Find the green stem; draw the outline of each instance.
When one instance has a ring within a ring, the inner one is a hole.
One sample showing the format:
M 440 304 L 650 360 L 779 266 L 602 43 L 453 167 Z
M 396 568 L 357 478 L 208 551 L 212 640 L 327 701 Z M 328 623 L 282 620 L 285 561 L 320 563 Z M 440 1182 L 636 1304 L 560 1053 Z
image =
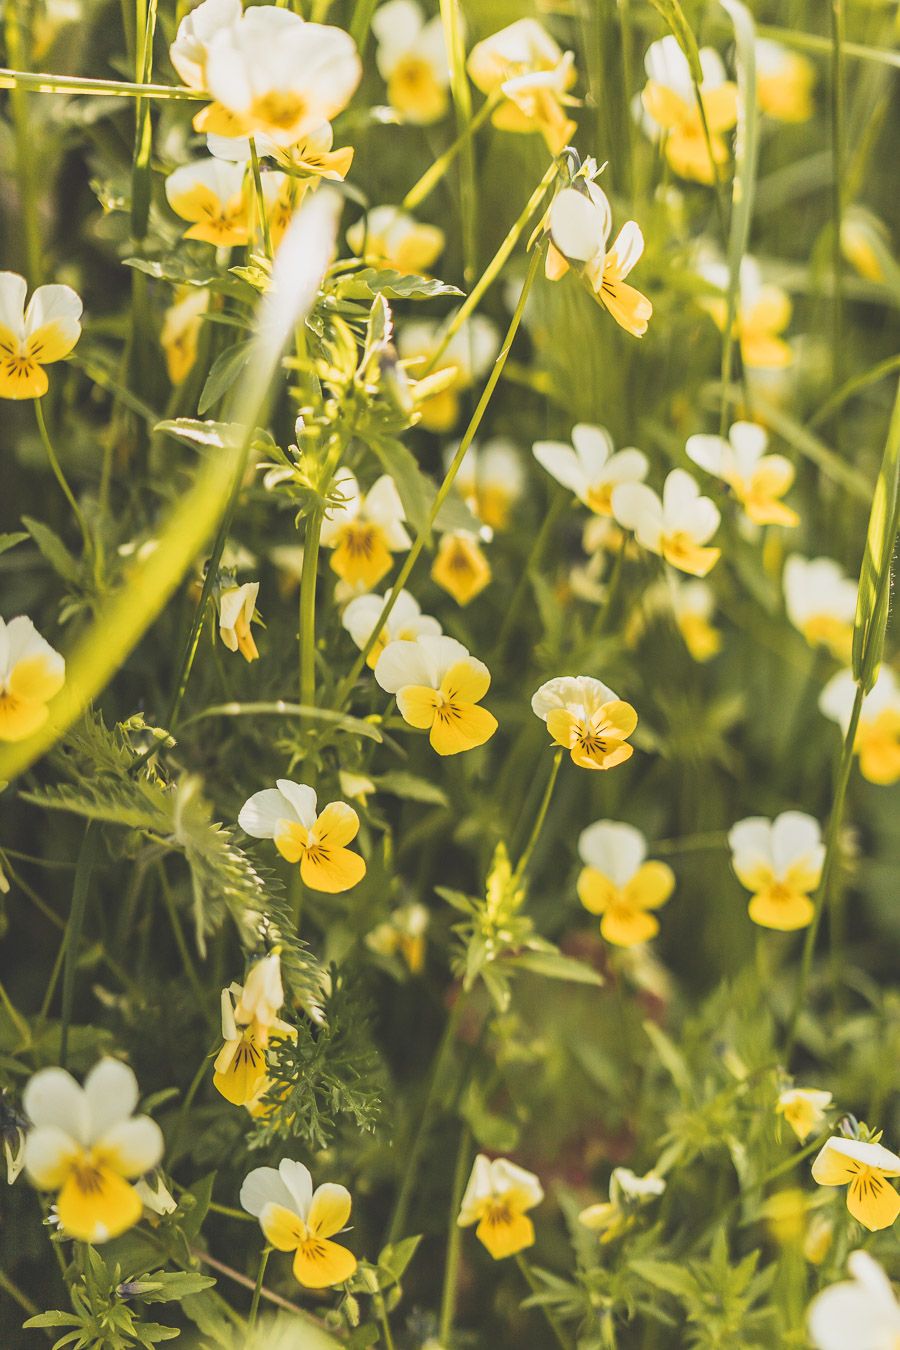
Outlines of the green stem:
M 424 201 L 446 174 L 458 154 L 484 124 L 497 105 L 500 99 L 495 95 L 491 95 L 485 102 L 456 139 L 441 156 L 431 164 L 429 168 L 407 193 L 402 202 L 402 209 L 412 211 Z
M 548 781 L 528 840 L 517 865 L 510 886 L 515 886 L 522 878 L 529 864 L 545 821 L 558 776 L 564 750 L 560 746 L 555 753 Z
M 370 29 L 372 20 L 379 0 L 356 0 L 353 16 L 349 31 L 360 53 L 363 53 Z
M 305 536 L 299 600 L 300 686 L 300 704 L 311 707 L 315 705 L 315 634 L 317 574 L 324 506 L 318 503 L 308 517 Z
M 262 1251 L 257 1274 L 247 1325 L 248 1334 L 254 1330 L 256 1322 L 265 1273 L 270 1253 L 272 1249 L 267 1245 Z
M 209 96 L 206 92 L 179 86 L 174 87 L 133 82 L 103 80 L 43 73 L 27 72 L 0 67 L 0 89 L 24 89 L 37 92 L 173 100 L 209 101 Z
M 65 1068 L 67 1063 L 69 1031 L 74 1001 L 75 985 L 80 942 L 93 870 L 95 863 L 99 836 L 94 823 L 89 821 L 86 825 L 78 857 L 73 885 L 72 900 L 65 938 L 65 955 L 60 1026 L 60 1067 Z
M 24 236 L 26 267 L 30 288 L 36 288 L 42 281 L 42 258 L 35 171 L 35 145 L 30 121 L 27 95 L 22 87 L 13 86 L 10 101 L 15 143 L 15 156 L 21 206 L 22 232 Z M 5 38 L 8 57 L 17 65 L 28 65 L 27 42 L 27 7 L 10 2 L 6 7 L 5 24 Z
M 378 1319 L 382 1332 L 384 1343 L 386 1350 L 396 1350 L 395 1345 L 383 1296 L 379 1294 L 375 1298 L 375 1303 Z
M 249 140 L 254 191 L 263 239 L 265 255 L 270 261 L 273 257 L 273 251 L 271 233 L 264 199 L 259 159 L 256 146 L 255 137 L 251 136 Z
M 843 317 L 841 232 L 843 208 L 843 175 L 844 97 L 844 56 L 843 45 L 844 31 L 843 0 L 831 0 L 830 8 L 831 28 L 831 86 L 832 192 L 832 261 L 833 283 L 832 312 L 832 389 L 836 389 L 841 382 L 845 356 L 842 339 Z M 837 449 L 837 432 L 839 421 L 836 417 L 834 435 Z
M 84 518 L 54 450 L 49 434 L 45 418 L 41 398 L 33 401 L 39 433 L 52 469 L 59 485 L 63 492 L 77 521 L 82 537 L 85 554 L 89 557 L 93 551 L 93 544 Z
M 472 123 L 471 90 L 466 70 L 466 58 L 461 11 L 459 0 L 439 0 L 445 42 L 450 64 L 450 81 L 459 140 Z M 477 263 L 477 195 L 473 141 L 470 135 L 463 140 L 459 192 L 462 232 L 463 272 L 466 286 L 470 286 L 475 278 Z
M 13 1280 L 0 1269 L 0 1286 L 30 1317 L 38 1314 L 40 1310 L 36 1304 L 23 1292 Z
M 470 1165 L 472 1138 L 470 1127 L 465 1123 L 460 1135 L 454 1174 L 447 1228 L 447 1249 L 442 1296 L 438 1339 L 441 1345 L 449 1346 L 455 1313 L 462 1231 L 457 1221 L 463 1193 Z
M 571 1350 L 570 1342 L 555 1314 L 546 1304 L 540 1304 L 541 1309 L 561 1350 Z M 540 1286 L 527 1260 L 522 1254 L 518 1253 L 515 1257 L 516 1262 L 531 1292 L 537 1294 L 541 1292 Z

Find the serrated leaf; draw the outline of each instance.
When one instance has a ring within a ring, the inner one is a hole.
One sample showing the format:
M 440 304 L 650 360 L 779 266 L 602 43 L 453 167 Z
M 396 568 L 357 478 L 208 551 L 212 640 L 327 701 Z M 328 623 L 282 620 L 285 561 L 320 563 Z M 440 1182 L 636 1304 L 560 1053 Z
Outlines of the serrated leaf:
M 80 565 L 56 533 L 46 525 L 30 517 L 22 517 L 23 521 L 29 533 L 42 555 L 58 575 L 68 582 L 77 582 L 80 576 Z
M 684 1267 L 668 1262 L 640 1259 L 629 1262 L 629 1268 L 641 1278 L 654 1287 L 674 1295 L 683 1301 L 690 1302 L 697 1296 L 697 1285 L 692 1275 Z
M 458 288 L 437 279 L 402 273 L 389 269 L 364 268 L 360 271 L 341 278 L 335 286 L 336 294 L 345 299 L 373 298 L 379 294 L 389 299 L 428 299 L 443 296 L 459 296 L 463 294 Z
M 190 262 L 178 258 L 148 259 L 130 257 L 123 260 L 123 264 L 158 280 L 163 280 L 178 286 L 184 285 L 198 287 L 244 299 L 252 298 L 250 289 L 241 281 L 201 267 L 194 266 Z
M 150 1287 L 141 1291 L 140 1298 L 147 1303 L 177 1301 L 214 1286 L 216 1282 L 214 1278 L 194 1271 L 159 1271 L 154 1274 L 148 1283 Z

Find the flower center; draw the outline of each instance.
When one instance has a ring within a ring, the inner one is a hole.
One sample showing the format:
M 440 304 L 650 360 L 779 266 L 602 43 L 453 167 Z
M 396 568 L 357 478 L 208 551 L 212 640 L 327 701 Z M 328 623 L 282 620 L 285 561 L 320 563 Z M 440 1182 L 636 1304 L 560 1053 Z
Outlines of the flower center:
M 37 362 L 27 356 L 17 355 L 4 358 L 3 364 L 5 372 L 10 378 L 18 380 L 27 380 L 34 372 Z
M 289 130 L 300 118 L 306 110 L 305 102 L 300 95 L 293 91 L 283 91 L 273 90 L 253 102 L 251 113 L 252 120 L 263 122 L 278 129 Z
M 344 543 L 349 554 L 355 559 L 362 559 L 369 560 L 373 557 L 378 542 L 379 532 L 376 526 L 365 524 L 349 524 L 345 527 L 344 536 Z

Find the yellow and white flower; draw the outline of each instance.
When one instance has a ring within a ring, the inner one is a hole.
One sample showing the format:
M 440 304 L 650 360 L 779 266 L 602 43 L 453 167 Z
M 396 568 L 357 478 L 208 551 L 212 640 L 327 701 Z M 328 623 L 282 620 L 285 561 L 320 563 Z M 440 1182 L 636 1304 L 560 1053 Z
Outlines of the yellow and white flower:
M 369 267 L 388 268 L 404 274 L 424 274 L 444 249 L 445 239 L 444 232 L 438 227 L 418 222 L 410 214 L 395 206 L 383 205 L 374 208 L 347 230 L 346 239 L 351 248 Z
M 626 761 L 633 753 L 633 747 L 627 741 L 637 726 L 638 716 L 632 705 L 623 701 L 605 684 L 590 675 L 558 677 L 545 682 L 532 697 L 532 709 L 536 716 L 544 720 L 555 743 L 570 750 L 573 762 L 580 767 L 597 770 L 608 770 Z
M 402 589 L 367 658 L 367 664 L 374 668 L 381 653 L 389 642 L 401 640 L 414 641 L 422 636 L 438 636 L 442 631 L 440 623 L 430 615 L 423 614 L 418 603 L 411 593 Z M 354 597 L 344 609 L 341 624 L 361 651 L 371 637 L 390 592 L 383 596 L 366 594 Z
M 600 932 L 605 940 L 615 945 L 627 947 L 648 941 L 658 934 L 659 924 L 652 911 L 667 903 L 675 886 L 675 878 L 671 868 L 659 861 L 646 861 L 647 843 L 641 831 L 624 822 L 600 820 L 587 827 L 579 836 L 578 851 L 584 865 L 577 880 L 577 893 L 582 904 L 590 913 L 601 916 Z
M 241 1187 L 240 1203 L 247 1212 L 257 1218 L 267 1242 L 279 1251 L 294 1252 L 292 1269 L 296 1281 L 305 1288 L 322 1289 L 341 1284 L 350 1279 L 357 1267 L 356 1257 L 344 1247 L 330 1240 L 346 1227 L 351 1211 L 351 1195 L 344 1186 L 325 1182 L 314 1190 L 310 1171 L 299 1162 L 284 1158 L 277 1168 L 261 1167 L 249 1172 Z
M 615 487 L 612 494 L 613 515 L 618 524 L 633 531 L 638 543 L 650 551 L 661 556 L 673 566 L 693 576 L 705 577 L 720 558 L 720 548 L 706 546 L 720 524 L 720 513 L 713 501 L 702 495 L 696 481 L 685 470 L 675 469 L 666 477 L 662 498 L 645 483 L 628 483 Z
M 533 448 L 535 458 L 552 477 L 575 494 L 578 499 L 597 515 L 612 516 L 612 495 L 614 487 L 627 482 L 643 482 L 649 467 L 645 454 L 631 447 L 616 452 L 609 432 L 603 427 L 580 423 L 572 429 L 572 445 L 554 441 L 538 441 Z
M 334 478 L 333 491 L 340 499 L 339 504 L 330 507 L 322 524 L 321 545 L 332 550 L 331 568 L 340 578 L 351 585 L 371 589 L 389 572 L 393 564 L 391 553 L 408 550 L 412 541 L 404 526 L 405 514 L 395 483 L 389 475 L 382 475 L 364 495 L 354 475 L 348 469 L 340 469 Z
M 438 387 L 435 394 L 417 398 L 421 424 L 427 430 L 440 433 L 452 430 L 458 420 L 460 409 L 460 395 L 485 373 L 495 358 L 499 345 L 499 337 L 493 322 L 477 314 L 462 325 L 429 371 L 427 382 L 434 381 Z M 425 368 L 429 366 L 440 341 L 441 325 L 435 321 L 415 320 L 400 328 L 398 336 L 398 351 L 412 378 L 419 381 Z
M 163 1135 L 157 1123 L 145 1115 L 133 1115 L 138 1102 L 138 1085 L 131 1068 L 116 1060 L 105 1057 L 90 1071 L 81 1087 L 67 1071 L 56 1067 L 39 1070 L 28 1082 L 23 1097 L 23 1108 L 32 1125 L 25 1142 L 25 1168 L 30 1179 L 40 1190 L 57 1192 L 56 1208 L 61 1228 L 68 1237 L 97 1244 L 118 1236 L 140 1220 L 143 1202 L 131 1182 L 158 1165 L 163 1151 Z
M 67 285 L 55 284 L 40 286 L 34 291 L 26 308 L 27 285 L 23 276 L 4 270 L 0 275 L 0 398 L 19 400 L 39 398 L 47 392 L 48 380 L 44 367 L 63 359 L 72 351 L 81 334 L 82 303 L 76 292 Z
M 513 442 L 504 438 L 494 438 L 481 445 L 472 444 L 467 451 L 456 475 L 455 487 L 479 520 L 492 531 L 502 531 L 508 527 L 512 510 L 520 499 L 525 486 L 525 475 L 520 455 Z M 449 448 L 444 460 L 449 464 L 456 450 L 456 446 Z
M 881 1266 L 866 1251 L 856 1250 L 848 1256 L 847 1263 L 851 1279 L 828 1286 L 813 1298 L 807 1312 L 807 1325 L 811 1343 L 816 1350 L 872 1350 L 892 1350 L 900 1344 L 900 1305 L 890 1281 Z
M 812 1164 L 812 1177 L 820 1186 L 848 1186 L 847 1207 L 851 1215 L 869 1231 L 877 1231 L 892 1226 L 900 1213 L 900 1196 L 887 1179 L 900 1176 L 900 1157 L 879 1143 L 833 1136 L 826 1142 Z
M 832 1093 L 824 1090 L 797 1088 L 787 1088 L 779 1094 L 776 1105 L 776 1113 L 783 1116 L 801 1143 L 805 1143 L 809 1136 L 819 1129 L 825 1120 L 828 1107 L 832 1104 Z
M 611 1174 L 609 1188 L 609 1201 L 590 1205 L 578 1214 L 579 1222 L 592 1231 L 602 1233 L 601 1241 L 608 1242 L 621 1232 L 630 1214 L 663 1194 L 666 1188 L 665 1179 L 652 1173 L 641 1176 L 636 1175 L 632 1170 L 624 1167 L 615 1167 Z
M 492 579 L 492 569 L 476 534 L 465 530 L 447 531 L 441 536 L 430 574 L 432 579 L 461 606 L 466 606 L 485 589 Z
M 505 1158 L 490 1159 L 480 1153 L 476 1158 L 462 1200 L 457 1222 L 460 1227 L 476 1226 L 476 1236 L 495 1260 L 504 1259 L 533 1245 L 535 1237 L 533 1224 L 527 1212 L 540 1204 L 545 1196 L 538 1177 Z
M 711 621 L 715 611 L 715 596 L 710 586 L 702 580 L 679 581 L 673 574 L 671 580 L 673 584 L 667 589 L 675 622 L 693 660 L 699 663 L 707 662 L 720 651 L 722 646 L 722 634 Z
M 334 132 L 329 122 L 323 122 L 298 141 L 286 147 L 277 144 L 264 135 L 254 136 L 258 157 L 262 160 L 271 158 L 280 169 L 290 170 L 289 177 L 297 192 L 296 205 L 311 180 L 343 181 L 353 161 L 354 151 L 352 147 L 333 148 Z M 230 136 L 208 133 L 206 138 L 208 151 L 214 158 L 248 165 L 252 157 L 249 138 L 245 136 Z M 267 183 L 263 177 L 263 191 L 267 195 Z
M 232 1104 L 245 1107 L 264 1091 L 267 1080 L 266 1051 L 271 1041 L 297 1037 L 296 1029 L 276 1016 L 284 1003 L 284 997 L 279 954 L 274 951 L 253 965 L 243 986 L 235 982 L 222 991 L 221 1002 L 223 1045 L 214 1063 L 214 1087 Z
M 345 847 L 358 835 L 359 819 L 353 808 L 341 801 L 331 802 L 317 813 L 317 795 L 310 786 L 279 778 L 275 789 L 266 789 L 251 796 L 240 811 L 238 824 L 251 837 L 273 840 L 279 853 L 290 863 L 299 863 L 302 881 L 311 889 L 329 893 L 343 892 L 350 889 L 361 881 L 366 871 L 365 859 Z
M 504 97 L 492 115 L 492 123 L 499 129 L 520 133 L 540 132 L 553 155 L 559 154 L 571 140 L 577 127 L 564 109 L 576 102 L 568 93 L 575 81 L 574 56 L 571 51 L 563 53 L 556 42 L 535 19 L 523 17 L 475 45 L 468 58 L 467 69 L 473 82 L 483 94 Z
M 815 909 L 809 893 L 819 885 L 825 854 L 819 823 L 807 814 L 795 811 L 785 811 L 773 820 L 761 817 L 746 818 L 733 826 L 728 836 L 733 868 L 741 884 L 752 893 L 748 911 L 751 919 L 760 926 L 787 932 L 808 926 Z
M 794 362 L 793 352 L 781 335 L 791 322 L 792 308 L 790 298 L 780 287 L 764 282 L 758 260 L 745 255 L 740 265 L 738 304 L 734 324 L 734 335 L 739 343 L 743 364 L 751 370 L 783 370 Z M 703 298 L 700 303 L 709 314 L 720 331 L 724 331 L 727 321 L 728 268 L 724 263 L 711 260 L 701 262 L 699 271 L 704 280 L 722 292 L 722 297 Z
M 687 58 L 674 35 L 668 35 L 650 45 L 645 57 L 645 68 L 648 79 L 641 96 L 645 127 L 655 139 L 664 138 L 665 155 L 673 171 L 681 177 L 708 185 L 715 183 L 717 169 L 728 162 L 729 150 L 723 134 L 733 128 L 737 119 L 737 90 L 734 83 L 727 80 L 720 57 L 712 48 L 704 47 L 699 52 L 702 75 L 700 94 L 709 136 L 708 144 Z
M 394 910 L 389 919 L 380 924 L 367 935 L 365 941 L 369 949 L 382 956 L 389 957 L 400 954 L 411 974 L 419 974 L 424 969 L 426 948 L 426 934 L 430 921 L 429 911 L 420 903 L 414 902 Z
M 219 596 L 219 634 L 225 646 L 232 652 L 239 651 L 246 661 L 251 662 L 259 658 L 259 654 L 249 625 L 255 614 L 259 587 L 259 582 L 250 582 L 224 589 Z
M 808 560 L 798 555 L 790 555 L 785 564 L 783 579 L 786 611 L 791 622 L 812 646 L 825 645 L 839 660 L 850 661 L 858 585 L 849 579 L 837 563 L 826 557 Z
M 900 780 L 900 683 L 891 667 L 883 664 L 873 687 L 865 697 L 855 739 L 854 749 L 859 758 L 859 768 L 863 777 L 877 785 L 889 786 Z M 825 686 L 820 696 L 819 707 L 824 716 L 836 722 L 845 734 L 849 726 L 857 685 L 850 669 L 837 673 Z
M 441 17 L 437 15 L 426 22 L 416 0 L 389 0 L 375 11 L 371 26 L 377 42 L 376 65 L 387 86 L 388 102 L 406 122 L 416 125 L 429 125 L 441 119 L 447 112 L 450 72 Z
M 807 58 L 774 41 L 767 39 L 756 39 L 755 48 L 758 104 L 761 111 L 775 120 L 790 123 L 799 123 L 809 119 L 813 112 L 812 92 L 815 81 L 815 68 Z
M 550 209 L 548 223 L 553 253 L 548 253 L 547 270 L 551 279 L 556 279 L 564 273 L 568 264 L 576 266 L 588 285 L 596 301 L 608 310 L 617 323 L 633 336 L 640 337 L 646 333 L 653 310 L 649 299 L 624 281 L 643 254 L 644 240 L 638 223 L 627 221 L 608 250 L 607 244 L 611 228 L 611 209 L 605 194 L 595 183 L 585 182 L 586 191 L 567 187 L 557 194 Z
M 204 317 L 208 309 L 210 294 L 207 289 L 189 286 L 177 290 L 175 301 L 165 312 L 160 336 L 160 343 L 164 353 L 168 376 L 174 386 L 182 384 L 193 368 L 196 361 L 199 339 Z
M 207 90 L 206 69 L 210 44 L 219 32 L 238 23 L 242 16 L 242 0 L 204 0 L 181 20 L 169 51 L 170 59 L 176 71 L 186 86 L 196 90 Z
M 165 186 L 167 199 L 172 210 L 183 219 L 192 222 L 182 237 L 209 243 L 217 247 L 243 246 L 249 242 L 252 204 L 244 164 L 226 162 L 213 157 L 180 166 L 167 177 Z
M 716 435 L 694 435 L 688 438 L 685 448 L 688 458 L 729 486 L 750 520 L 759 525 L 796 526 L 799 522 L 798 514 L 780 500 L 791 487 L 795 476 L 794 466 L 782 455 L 767 454 L 768 434 L 763 426 L 739 420 L 731 426 L 727 439 Z
M 493 715 L 479 705 L 490 687 L 490 673 L 482 662 L 472 657 L 462 644 L 447 636 L 426 636 L 414 641 L 389 642 L 379 658 L 374 671 L 376 682 L 387 692 L 396 695 L 398 709 L 408 725 L 428 731 L 432 748 L 440 755 L 456 754 L 484 744 L 495 732 L 498 724 Z
M 48 704 L 65 682 L 65 659 L 39 633 L 28 616 L 18 616 L 6 622 L 0 617 L 0 742 L 24 739 L 42 726 L 49 716 Z

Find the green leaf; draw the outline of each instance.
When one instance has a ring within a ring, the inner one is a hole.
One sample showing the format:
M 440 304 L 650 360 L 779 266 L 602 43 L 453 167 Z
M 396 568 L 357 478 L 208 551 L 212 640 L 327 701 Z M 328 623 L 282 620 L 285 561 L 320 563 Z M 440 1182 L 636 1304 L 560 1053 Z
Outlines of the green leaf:
M 429 516 L 435 488 L 422 473 L 412 452 L 398 440 L 381 439 L 370 442 L 371 448 L 385 470 L 395 482 L 402 502 L 406 518 L 416 533 L 426 532 L 426 543 L 430 543 Z
M 150 1303 L 159 1302 L 179 1301 L 189 1296 L 214 1286 L 216 1282 L 214 1278 L 192 1271 L 160 1271 L 147 1279 L 139 1295 L 142 1301 Z
M 58 575 L 68 582 L 79 581 L 80 569 L 78 562 L 55 532 L 43 523 L 28 517 L 23 517 L 23 522 L 42 555 Z
M 404 771 L 390 771 L 374 780 L 377 790 L 405 799 L 443 806 L 449 805 L 445 792 L 433 782 Z
M 875 682 L 882 657 L 890 602 L 890 581 L 894 547 L 900 523 L 900 383 L 898 388 L 887 436 L 880 472 L 875 486 L 860 577 L 853 637 L 852 664 L 853 674 L 866 693 Z
M 697 1285 L 692 1275 L 683 1267 L 673 1263 L 643 1259 L 629 1262 L 629 1268 L 654 1287 L 674 1295 L 684 1302 L 689 1303 L 697 1297 Z
M 254 342 L 248 339 L 239 341 L 224 349 L 215 360 L 209 372 L 198 401 L 198 411 L 201 416 L 214 404 L 219 401 L 240 378 L 247 368 L 253 356 Z
M 181 1225 L 181 1229 L 188 1241 L 193 1241 L 198 1235 L 208 1212 L 217 1173 L 213 1172 L 191 1185 L 187 1192 L 193 1199 L 194 1203 L 186 1213 Z
M 458 288 L 442 281 L 411 274 L 404 274 L 389 269 L 379 270 L 372 268 L 367 268 L 339 279 L 335 287 L 336 292 L 342 299 L 370 299 L 380 294 L 389 299 L 411 299 L 434 298 L 440 296 L 458 296 L 464 294 Z
M 435 887 L 435 893 L 457 910 L 469 915 L 476 911 L 479 906 L 480 901 L 459 891 L 443 887 Z
M 0 533 L 0 555 L 29 538 L 29 533 L 25 532 L 11 532 L 9 533 Z
M 251 292 L 245 283 L 213 271 L 195 266 L 189 261 L 169 256 L 158 260 L 130 257 L 123 260 L 124 265 L 135 269 L 157 280 L 164 280 L 178 286 L 185 285 L 205 288 L 246 300 L 251 299 Z
M 201 720 L 213 717 L 267 716 L 283 716 L 335 724 L 337 728 L 380 743 L 383 738 L 378 728 L 372 723 L 334 710 L 307 705 L 288 703 L 279 700 L 275 702 L 245 703 L 236 702 L 211 706 L 185 720 L 181 726 L 186 726 Z
M 478 535 L 481 529 L 481 523 L 458 492 L 450 492 L 442 504 L 435 520 L 435 527 L 440 531 L 465 531 Z
M 515 957 L 510 964 L 517 968 L 552 979 L 601 987 L 605 982 L 600 974 L 582 962 L 564 955 L 557 951 L 540 951 L 526 952 Z
M 421 1241 L 421 1235 L 407 1237 L 396 1243 L 386 1245 L 378 1256 L 379 1285 L 382 1290 L 401 1280 Z
M 72 1314 L 59 1311 L 47 1311 L 30 1318 L 21 1325 L 26 1328 L 40 1328 L 70 1326 L 81 1326 L 81 1319 Z

